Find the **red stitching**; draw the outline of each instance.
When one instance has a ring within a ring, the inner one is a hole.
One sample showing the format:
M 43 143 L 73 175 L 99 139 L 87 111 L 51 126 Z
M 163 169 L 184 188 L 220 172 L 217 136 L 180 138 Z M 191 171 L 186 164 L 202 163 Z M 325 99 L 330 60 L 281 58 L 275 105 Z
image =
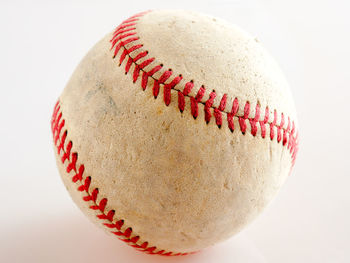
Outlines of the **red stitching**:
M 249 102 L 245 102 L 243 117 L 238 115 L 239 103 L 237 98 L 234 99 L 231 112 L 225 111 L 227 103 L 227 94 L 223 94 L 219 107 L 214 107 L 214 101 L 217 96 L 216 91 L 208 91 L 210 97 L 205 101 L 201 100 L 205 96 L 206 90 L 202 84 L 197 93 L 193 96 L 189 94 L 193 88 L 193 81 L 186 83 L 182 92 L 177 86 L 182 80 L 177 76 L 173 78 L 171 70 L 165 70 L 158 79 L 152 76 L 157 72 L 163 68 L 162 64 L 156 65 L 149 70 L 144 70 L 145 67 L 151 64 L 155 61 L 155 57 L 150 57 L 147 51 L 142 50 L 143 45 L 138 43 L 134 44 L 127 49 L 126 45 L 140 39 L 137 35 L 137 23 L 140 17 L 149 12 L 144 12 L 131 17 L 120 24 L 114 32 L 111 39 L 111 50 L 115 48 L 113 58 L 117 55 L 120 49 L 124 48 L 120 58 L 120 65 L 128 55 L 128 59 L 125 68 L 126 75 L 133 63 L 134 69 L 132 78 L 135 83 L 141 74 L 141 86 L 144 91 L 147 86 L 149 78 L 154 80 L 152 93 L 156 99 L 159 93 L 160 85 L 163 85 L 164 93 L 163 101 L 167 107 L 171 102 L 171 90 L 177 91 L 178 97 L 178 107 L 181 113 L 184 111 L 186 102 L 185 97 L 189 97 L 192 116 L 196 119 L 198 116 L 198 103 L 204 104 L 204 120 L 209 123 L 212 116 L 212 108 L 216 124 L 220 129 L 223 124 L 222 114 L 226 114 L 227 118 L 227 125 L 231 132 L 235 130 L 234 123 L 234 118 L 237 118 L 241 132 L 245 134 L 248 128 L 247 124 L 250 124 L 250 132 L 253 136 L 257 136 L 259 131 L 258 123 L 260 127 L 260 133 L 262 138 L 266 138 L 266 124 L 270 125 L 270 139 L 272 140 L 276 137 L 278 143 L 282 142 L 282 145 L 287 147 L 292 157 L 292 162 L 294 165 L 297 149 L 298 151 L 298 134 L 295 135 L 295 123 L 288 118 L 288 124 L 287 128 L 284 127 L 285 121 L 285 115 L 281 113 L 281 119 L 279 125 L 277 122 L 278 113 L 274 110 L 274 120 L 269 124 L 269 107 L 265 108 L 264 120 L 260 120 L 261 110 L 258 102 L 255 108 L 255 115 L 249 119 L 249 115 L 251 106 Z M 136 62 L 142 58 L 146 59 L 139 64 Z M 134 51 L 138 53 L 130 55 Z M 169 84 L 164 83 L 168 80 Z M 127 38 L 131 36 L 135 37 Z M 293 127 L 291 131 L 290 127 Z
M 85 167 L 84 164 L 78 164 L 78 152 L 72 152 L 73 144 L 71 140 L 66 143 L 68 132 L 64 127 L 65 121 L 63 118 L 59 102 L 56 102 L 52 116 L 51 125 L 52 133 L 57 152 L 61 157 L 61 162 L 65 166 L 67 174 L 72 173 L 72 182 L 78 185 L 77 190 L 85 194 L 83 198 L 84 202 L 91 202 L 90 209 L 101 212 L 95 216 L 101 220 L 101 223 L 108 228 L 120 239 L 129 245 L 141 251 L 151 254 L 157 254 L 166 256 L 185 255 L 193 253 L 194 252 L 186 253 L 181 253 L 167 252 L 163 250 L 159 250 L 154 246 L 150 246 L 148 242 L 144 242 L 139 245 L 140 237 L 134 234 L 132 228 L 128 226 L 123 232 L 124 220 L 122 219 L 116 220 L 115 213 L 113 209 L 107 211 L 106 207 L 108 203 L 108 198 L 103 198 L 98 201 L 99 193 L 99 188 L 90 189 L 92 178 L 88 176 L 84 178 Z M 168 85 L 175 85 L 180 80 L 178 79 L 170 84 Z
M 153 94 L 156 99 L 159 93 L 160 84 L 164 84 L 167 79 L 172 75 L 172 71 L 170 70 L 168 70 L 164 72 L 159 79 L 160 80 L 156 80 L 154 81 L 153 90 Z
M 191 111 L 192 115 L 194 118 L 195 120 L 198 116 L 198 103 L 201 102 L 202 99 L 205 93 L 205 87 L 203 86 L 201 86 L 197 93 L 195 97 L 190 97 L 191 105 Z
M 185 97 L 189 97 L 192 116 L 196 119 L 198 116 L 198 102 L 204 105 L 205 122 L 209 123 L 212 116 L 211 110 L 212 108 L 216 124 L 220 129 L 223 125 L 222 114 L 226 114 L 227 118 L 227 125 L 231 132 L 234 132 L 234 118 L 237 118 L 241 132 L 245 133 L 247 129 L 247 119 L 251 129 L 251 134 L 255 137 L 258 133 L 257 123 L 260 124 L 261 137 L 266 138 L 266 125 L 270 125 L 270 139 L 274 140 L 276 128 L 278 143 L 282 141 L 282 145 L 287 147 L 292 157 L 292 166 L 294 165 L 296 156 L 298 151 L 298 134 L 295 128 L 295 123 L 288 118 L 287 128 L 284 128 L 285 121 L 285 117 L 282 112 L 280 124 L 277 124 L 277 112 L 275 109 L 273 121 L 269 124 L 269 107 L 265 108 L 264 120 L 260 120 L 261 111 L 259 103 L 255 106 L 255 116 L 249 119 L 250 109 L 250 103 L 246 101 L 243 112 L 243 116 L 238 116 L 239 104 L 237 97 L 233 101 L 231 112 L 225 111 L 227 103 L 227 94 L 223 94 L 218 108 L 214 107 L 214 101 L 217 96 L 216 91 L 209 91 L 209 97 L 206 101 L 202 101 L 207 89 L 202 85 L 195 95 L 190 95 L 195 83 L 192 80 L 186 83 L 182 91 L 176 87 L 184 78 L 180 75 L 173 77 L 173 72 L 170 70 L 165 70 L 157 80 L 153 75 L 164 68 L 162 64 L 153 66 L 150 70 L 144 70 L 144 68 L 150 65 L 155 61 L 155 57 L 149 57 L 148 51 L 142 50 L 143 44 L 132 43 L 139 40 L 136 30 L 137 22 L 141 16 L 149 12 L 147 11 L 135 15 L 124 21 L 115 29 L 111 41 L 111 50 L 114 49 L 113 58 L 115 58 L 122 47 L 123 51 L 119 59 L 119 65 L 123 63 L 126 57 L 128 57 L 125 67 L 125 73 L 128 73 L 132 65 L 134 65 L 133 77 L 133 82 L 137 82 L 141 73 L 141 86 L 144 91 L 147 87 L 149 78 L 154 80 L 152 91 L 156 99 L 159 93 L 160 85 L 163 85 L 164 91 L 164 103 L 168 106 L 171 102 L 171 90 L 177 91 L 178 97 L 178 108 L 181 113 L 184 111 L 186 102 Z M 108 202 L 108 198 L 103 198 L 97 203 L 99 191 L 97 187 L 90 192 L 91 176 L 84 177 L 85 166 L 83 164 L 77 165 L 78 161 L 78 152 L 71 153 L 73 145 L 72 141 L 65 142 L 69 133 L 64 129 L 65 121 L 62 117 L 61 109 L 58 101 L 55 105 L 51 122 L 51 126 L 54 142 L 57 148 L 57 152 L 61 157 L 62 164 L 66 166 L 67 173 L 73 172 L 72 182 L 78 184 L 77 190 L 85 193 L 83 200 L 94 203 L 89 208 L 100 212 L 97 216 L 100 220 L 104 220 L 103 225 L 108 228 L 123 241 L 133 247 L 150 254 L 158 254 L 166 256 L 185 255 L 192 253 L 179 253 L 167 252 L 163 250 L 156 252 L 157 248 L 154 246 L 149 246 L 148 242 L 139 243 L 140 239 L 138 235 L 133 236 L 133 232 L 131 227 L 126 228 L 124 232 L 121 230 L 124 225 L 124 219 L 115 220 L 115 210 L 105 211 Z M 137 64 L 140 59 L 144 59 L 141 63 Z M 138 51 L 134 57 L 131 55 Z M 131 46 L 126 48 L 129 43 Z
M 214 100 L 216 96 L 216 95 L 215 91 L 214 91 L 210 93 L 209 98 L 206 102 L 204 108 L 205 116 L 205 120 L 208 124 L 210 122 L 211 116 L 211 112 L 210 110 L 213 104 Z

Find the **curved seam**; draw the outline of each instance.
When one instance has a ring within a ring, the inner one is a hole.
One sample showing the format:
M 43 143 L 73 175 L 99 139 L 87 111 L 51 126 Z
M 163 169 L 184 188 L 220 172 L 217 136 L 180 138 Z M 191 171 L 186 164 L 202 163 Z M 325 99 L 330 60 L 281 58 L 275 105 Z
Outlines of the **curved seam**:
M 283 146 L 287 146 L 292 158 L 292 167 L 294 165 L 298 148 L 298 133 L 296 129 L 294 121 L 290 121 L 290 116 L 286 118 L 283 112 L 280 115 L 280 120 L 277 124 L 278 114 L 275 108 L 271 117 L 268 105 L 265 109 L 265 114 L 261 114 L 260 103 L 256 104 L 254 116 L 250 118 L 251 108 L 250 101 L 246 101 L 244 105 L 243 115 L 238 114 L 240 104 L 237 97 L 233 100 L 231 113 L 226 110 L 227 100 L 227 96 L 226 92 L 221 98 L 219 107 L 214 106 L 214 100 L 217 95 L 215 91 L 207 92 L 204 85 L 202 84 L 194 97 L 189 94 L 192 90 L 194 85 L 192 80 L 185 84 L 182 92 L 177 86 L 183 80 L 182 73 L 174 77 L 171 69 L 163 71 L 164 65 L 158 64 L 149 70 L 144 69 L 155 62 L 156 58 L 149 56 L 149 50 L 142 50 L 144 44 L 134 43 L 133 42 L 141 40 L 136 31 L 137 20 L 144 15 L 151 11 L 147 11 L 136 15 L 124 21 L 116 28 L 110 41 L 112 43 L 111 50 L 114 50 L 113 60 L 118 55 L 119 59 L 119 67 L 126 59 L 125 74 L 128 74 L 133 64 L 134 66 L 132 76 L 134 84 L 142 76 L 141 86 L 144 91 L 147 87 L 149 78 L 153 79 L 153 94 L 156 99 L 158 97 L 160 86 L 162 86 L 164 93 L 164 101 L 167 107 L 171 101 L 171 90 L 178 91 L 178 107 L 182 114 L 186 104 L 185 97 L 190 99 L 192 116 L 196 119 L 198 115 L 198 103 L 204 105 L 204 110 L 205 120 L 208 124 L 214 116 L 217 127 L 221 128 L 223 124 L 222 113 L 226 114 L 227 125 L 232 133 L 235 129 L 234 118 L 237 118 L 239 128 L 244 135 L 247 129 L 246 119 L 250 125 L 250 133 L 255 137 L 258 133 L 258 126 L 260 126 L 260 133 L 262 138 L 265 139 L 267 130 L 272 141 L 276 136 L 277 143 L 282 142 Z M 209 99 L 202 101 L 203 97 L 209 93 Z M 161 73 L 159 78 L 152 76 L 157 72 Z M 131 45 L 128 49 L 125 45 Z M 143 60 L 140 64 L 137 60 Z M 120 55 L 118 54 L 120 50 L 122 51 Z M 135 56 L 130 55 L 135 52 Z M 271 126 L 266 129 L 266 125 Z
M 99 193 L 99 189 L 95 187 L 92 191 L 90 186 L 92 181 L 90 175 L 84 178 L 85 168 L 84 164 L 78 165 L 78 152 L 72 152 L 73 142 L 67 139 L 68 131 L 65 127 L 65 121 L 61 110 L 59 101 L 56 102 L 51 121 L 51 128 L 55 147 L 57 148 L 57 155 L 61 158 L 59 158 L 68 175 L 73 171 L 72 182 L 78 185 L 77 190 L 87 194 L 81 198 L 86 202 L 92 202 L 89 209 L 102 213 L 96 215 L 97 218 L 104 221 L 103 226 L 107 228 L 107 229 L 121 240 L 140 251 L 150 254 L 156 254 L 166 256 L 178 256 L 196 253 L 195 252 L 177 253 L 166 251 L 150 245 L 147 241 L 141 243 L 141 240 L 140 236 L 134 234 L 132 228 L 125 226 L 123 219 L 116 219 L 115 210 L 111 209 L 106 212 L 106 207 L 108 202 L 108 198 L 101 198 L 98 203 Z

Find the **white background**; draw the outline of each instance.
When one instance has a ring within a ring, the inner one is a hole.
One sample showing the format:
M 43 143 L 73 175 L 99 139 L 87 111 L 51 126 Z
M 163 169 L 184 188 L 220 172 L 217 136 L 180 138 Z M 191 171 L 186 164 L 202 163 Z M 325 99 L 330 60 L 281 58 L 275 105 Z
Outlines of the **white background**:
M 350 262 L 350 167 L 349 101 L 350 65 L 350 26 L 348 1 L 303 1 L 299 0 L 289 1 L 274 0 L 224 1 L 116 1 L 56 1 L 1 1 L 0 6 L 0 156 L 0 262 L 210 262 Z M 173 258 L 151 256 L 135 251 L 113 237 L 107 235 L 90 223 L 74 205 L 60 180 L 54 159 L 50 134 L 50 118 L 54 104 L 78 62 L 95 43 L 124 19 L 137 12 L 157 8 L 178 8 L 195 10 L 218 16 L 238 25 L 255 35 L 278 61 L 289 80 L 298 110 L 301 136 L 300 151 L 294 171 L 277 197 L 259 218 L 238 235 L 223 243 L 192 256 Z

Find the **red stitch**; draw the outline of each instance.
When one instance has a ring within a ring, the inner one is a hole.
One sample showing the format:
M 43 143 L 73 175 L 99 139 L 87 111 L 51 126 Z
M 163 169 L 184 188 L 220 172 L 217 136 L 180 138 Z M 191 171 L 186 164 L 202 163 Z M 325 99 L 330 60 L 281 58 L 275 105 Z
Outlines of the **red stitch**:
M 259 121 L 261 130 L 261 134 L 262 138 L 265 138 L 266 136 L 266 127 L 264 121 Z
M 172 90 L 174 86 L 178 85 L 178 83 L 182 80 L 182 76 L 178 76 L 174 78 L 169 84 L 165 84 L 164 87 L 164 101 L 167 107 L 170 104 L 171 100 L 171 88 Z
M 251 127 L 251 134 L 254 136 L 256 136 L 258 130 L 257 127 L 257 122 L 259 121 L 260 115 L 260 107 L 258 103 L 257 102 L 256 108 L 255 117 L 251 119 L 249 119 L 249 120 Z
M 124 49 L 124 50 L 121 56 L 119 61 L 119 65 L 121 65 L 124 60 L 126 56 L 127 55 L 136 50 L 142 47 L 142 44 L 137 44 L 139 45 L 135 45 L 128 49 Z
M 254 136 L 256 136 L 258 128 L 257 130 L 257 122 L 253 119 L 249 119 L 249 120 L 251 127 L 251 134 Z
M 158 80 L 160 84 L 164 84 L 167 79 L 171 76 L 173 72 L 170 70 L 168 70 L 164 72 L 159 79 L 160 80 Z
M 134 71 L 133 74 L 133 82 L 134 84 L 137 80 L 139 76 L 140 68 L 138 65 L 135 65 Z
M 85 191 L 87 192 L 90 186 L 91 181 L 91 177 L 89 176 L 88 178 L 87 176 L 84 182 L 84 185 L 79 186 L 78 190 L 81 191 Z
M 232 133 L 234 130 L 234 124 L 233 119 L 235 115 L 236 117 L 237 111 L 238 113 L 239 105 L 238 100 L 236 97 L 233 102 L 232 108 L 230 113 L 227 113 L 228 126 Z
M 78 173 L 73 176 L 72 180 L 74 183 L 78 181 L 81 181 L 82 179 L 82 178 L 84 171 L 85 167 L 84 169 L 84 165 L 80 165 L 79 170 L 78 168 Z
M 202 85 L 200 89 L 198 91 L 196 97 L 195 95 L 195 100 L 198 102 L 200 102 L 202 99 L 205 93 L 205 87 Z
M 283 112 L 281 115 L 281 120 L 280 125 L 277 126 L 277 142 L 279 143 L 282 139 L 281 131 L 284 125 L 284 121 L 285 123 Z
M 216 96 L 216 95 L 215 91 L 212 91 L 209 96 L 209 98 L 206 102 L 204 108 L 205 116 L 205 120 L 208 124 L 210 122 L 211 116 L 210 108 L 211 108 L 213 103 Z
M 116 35 L 116 36 L 112 42 L 112 45 L 115 45 L 116 42 L 122 39 L 132 36 L 136 34 L 136 32 L 129 32 L 129 33 L 118 35 L 120 36 Z
M 62 136 L 59 146 L 57 148 L 57 153 L 60 154 L 60 151 L 63 150 L 65 141 L 67 136 L 67 131 L 65 131 Z
M 189 81 L 191 82 L 187 82 L 185 85 L 183 92 L 179 91 L 178 92 L 178 105 L 180 112 L 183 112 L 185 107 L 185 96 L 187 96 L 189 94 L 193 87 L 194 86 L 193 81 Z
M 130 18 L 128 19 L 123 21 L 122 23 L 126 23 L 135 22 L 139 20 L 140 19 L 134 18 Z
M 244 119 L 248 119 L 250 111 L 250 103 L 248 102 L 246 102 L 244 109 L 244 117 L 243 115 Z
M 274 131 L 274 127 L 276 127 L 277 119 L 277 113 L 278 112 L 274 111 L 274 119 L 272 123 L 270 125 L 270 139 L 273 140 L 274 138 L 274 133 L 275 135 Z
M 55 128 L 56 135 L 54 139 L 54 142 L 56 145 L 59 138 L 60 134 L 65 122 L 65 120 L 62 120 L 59 125 L 56 125 Z
M 222 112 L 219 110 L 215 108 L 214 111 L 214 115 L 216 122 L 216 124 L 220 129 L 222 125 Z
M 137 64 L 135 64 L 135 68 L 133 74 L 133 82 L 135 83 L 137 80 L 138 79 L 140 70 L 148 64 L 152 62 L 152 61 L 153 60 L 149 59 L 140 64 L 140 66 Z M 146 51 L 139 54 L 133 59 L 132 60 L 130 56 L 128 62 L 129 64 L 129 60 L 135 62 L 143 57 L 147 55 L 147 51 Z M 129 70 L 128 68 L 127 72 Z M 147 63 L 144 63 L 145 62 Z
M 132 60 L 135 64 L 139 59 L 140 59 L 146 56 L 148 53 L 149 52 L 146 51 L 142 52 L 135 56 Z
M 139 236 L 135 236 L 135 237 L 128 239 L 119 239 L 127 243 L 134 243 L 138 242 L 139 238 Z
M 220 102 L 219 109 L 218 107 L 219 111 L 224 111 L 226 107 L 227 99 L 227 94 L 224 94 Z
M 114 37 L 119 34 L 125 33 L 129 31 L 136 30 L 136 27 L 132 27 L 130 26 L 134 26 L 137 24 L 135 23 L 127 23 L 125 24 L 121 24 L 120 26 L 116 27 L 113 33 L 113 35 Z M 109 41 L 112 42 L 113 42 L 113 38 Z
M 102 212 L 104 212 L 105 208 L 107 204 L 107 198 L 104 198 L 100 201 L 99 206 L 99 210 Z
M 125 28 L 136 25 L 136 23 L 129 23 L 125 24 L 122 24 L 117 27 L 113 33 L 113 36 L 121 30 L 125 29 Z M 113 42 L 113 38 L 109 41 L 112 42 Z
M 169 70 L 163 73 L 159 79 L 160 80 L 154 80 L 153 90 L 153 94 L 156 99 L 159 93 L 159 85 L 164 83 L 172 74 L 172 72 L 173 71 Z
M 109 41 L 113 43 L 117 37 L 118 36 L 119 36 L 125 33 L 132 31 L 136 29 L 135 27 L 130 27 L 132 28 L 127 28 L 116 30 L 114 33 L 114 35 L 113 38 Z
M 291 135 L 292 134 L 294 134 L 295 130 L 295 124 L 293 120 L 292 125 Z
M 76 171 L 76 164 L 78 156 L 77 153 L 72 153 L 72 158 L 71 163 L 69 163 L 66 169 L 67 173 L 68 173 L 72 170 Z
M 83 200 L 86 201 L 91 201 L 96 202 L 97 197 L 99 190 L 98 192 L 98 188 L 95 188 L 92 192 L 92 193 L 88 195 L 83 197 Z
M 57 144 L 58 139 L 62 129 L 65 123 L 65 119 L 64 121 L 63 119 L 59 125 L 56 135 L 55 140 L 55 144 Z
M 141 86 L 143 90 L 145 90 L 147 86 L 148 80 L 148 73 L 144 72 L 143 71 L 142 77 Z
M 157 65 L 148 72 L 143 72 L 141 85 L 144 91 L 146 89 L 148 81 L 148 77 L 152 76 L 154 74 L 162 68 L 162 65 Z M 154 58 L 153 57 L 151 62 L 149 62 L 149 63 L 153 62 Z M 142 63 L 144 63 L 148 60 L 146 60 Z
M 57 102 L 54 107 L 54 109 L 51 121 L 51 129 L 53 133 L 54 131 L 54 125 L 56 121 L 57 115 L 58 112 L 60 108 L 58 102 Z
M 130 236 L 132 232 L 132 228 L 127 228 L 124 233 L 125 238 L 126 237 L 130 237 Z
M 125 73 L 127 74 L 131 66 L 133 61 L 131 57 L 129 57 L 127 63 L 125 67 Z
M 191 91 L 194 86 L 194 85 L 193 81 L 189 81 L 191 82 L 187 82 L 185 85 L 183 92 L 184 96 L 188 96 L 188 95 Z
M 115 214 L 115 211 L 114 210 L 110 210 L 107 214 L 108 215 L 104 214 L 101 214 L 96 216 L 100 219 L 105 219 L 111 222 L 113 221 L 113 218 Z
M 148 76 L 152 76 L 161 69 L 162 69 L 163 65 L 158 65 L 153 68 L 148 72 Z
M 138 243 L 136 242 L 141 238 L 138 236 L 136 236 L 132 238 L 131 237 L 130 242 L 134 243 Z M 164 251 L 164 250 L 163 249 L 163 251 Z
M 244 109 L 244 113 L 243 117 L 238 117 L 239 124 L 240 124 L 241 131 L 244 135 L 245 134 L 247 126 L 245 120 L 248 119 L 249 114 L 250 110 L 250 103 L 248 102 L 246 102 Z
M 196 98 L 191 97 L 190 99 L 191 105 L 191 112 L 192 116 L 196 119 L 198 116 L 198 104 L 195 99 Z
M 116 44 L 115 50 L 113 56 L 113 58 L 114 56 L 115 58 L 118 53 L 121 47 L 126 47 L 124 46 L 139 39 L 139 37 L 132 37 L 127 39 L 123 41 L 121 41 L 119 42 L 117 46 Z M 118 42 L 116 42 L 112 45 L 111 49 L 113 49 L 115 44 Z
M 238 100 L 239 99 L 235 98 L 233 104 L 231 112 L 235 117 L 239 109 L 239 105 Z
M 155 247 L 150 247 L 145 250 L 152 253 L 153 253 L 153 251 L 157 248 Z
M 290 117 L 288 117 L 288 121 L 287 128 L 288 129 L 284 130 L 283 135 L 283 146 L 285 146 L 287 144 L 288 140 L 288 135 L 290 131 L 291 121 L 290 122 Z M 289 149 L 289 145 L 287 145 L 287 149 Z
M 61 112 L 58 116 L 58 117 L 54 123 L 54 129 L 53 127 L 54 135 L 54 139 L 55 139 L 58 129 L 58 124 L 62 116 L 62 114 Z M 55 145 L 57 144 L 57 141 L 54 141 Z
M 105 223 L 102 225 L 104 225 L 109 228 L 115 228 L 116 227 L 115 224 L 111 223 L 113 224 L 109 223 Z
M 260 121 L 261 133 L 262 138 L 265 138 L 266 136 L 266 123 L 268 123 L 269 115 L 269 109 L 267 106 L 265 109 L 265 113 L 264 120 L 262 121 Z
M 291 153 L 292 147 L 292 143 L 293 137 L 292 133 L 289 133 L 289 139 L 287 147 L 287 149 L 291 150 L 290 151 Z
M 153 89 L 152 88 L 154 98 L 158 98 L 157 97 L 159 93 L 159 84 L 158 80 L 154 80 Z
M 184 111 L 185 103 L 185 97 L 183 93 L 184 92 L 178 91 L 178 106 L 181 113 Z
M 201 86 L 201 87 L 198 91 L 196 96 L 194 97 L 195 98 L 191 97 L 191 110 L 192 116 L 196 119 L 198 116 L 198 102 L 200 102 L 203 97 L 205 93 L 205 89 L 204 86 Z
M 140 247 L 146 249 L 148 245 L 148 242 L 144 242 Z
M 270 108 L 266 107 L 265 112 L 264 123 L 266 124 L 268 122 L 269 116 L 269 109 Z
M 259 121 L 260 117 L 260 106 L 257 102 L 256 109 L 254 120 L 255 122 Z
M 122 236 L 128 238 L 129 238 L 132 232 L 132 229 L 130 228 L 128 228 L 124 231 L 126 232 L 117 231 L 115 232 L 111 232 L 118 236 Z
M 115 226 L 119 231 L 121 228 L 124 224 L 124 220 L 120 220 L 115 223 Z
M 147 66 L 155 60 L 155 58 L 151 58 L 149 59 L 148 59 L 144 61 L 139 65 L 140 69 L 142 69 Z
M 70 157 L 70 152 L 72 147 L 72 143 L 70 140 L 69 143 L 67 145 L 66 150 L 63 155 L 61 159 L 62 163 L 66 162 L 64 161 L 68 159 L 69 161 Z

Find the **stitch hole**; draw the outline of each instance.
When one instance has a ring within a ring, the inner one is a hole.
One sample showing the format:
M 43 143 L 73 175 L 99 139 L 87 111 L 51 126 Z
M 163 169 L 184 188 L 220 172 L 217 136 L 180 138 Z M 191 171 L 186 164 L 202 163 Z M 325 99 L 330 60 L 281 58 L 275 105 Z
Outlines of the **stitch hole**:
M 162 62 L 160 65 L 162 68 L 164 66 Z
M 189 81 L 192 83 L 194 83 L 194 80 L 192 79 Z
M 182 74 L 179 74 L 179 77 L 182 77 Z
M 171 67 L 170 69 L 169 67 L 168 71 L 172 71 Z

